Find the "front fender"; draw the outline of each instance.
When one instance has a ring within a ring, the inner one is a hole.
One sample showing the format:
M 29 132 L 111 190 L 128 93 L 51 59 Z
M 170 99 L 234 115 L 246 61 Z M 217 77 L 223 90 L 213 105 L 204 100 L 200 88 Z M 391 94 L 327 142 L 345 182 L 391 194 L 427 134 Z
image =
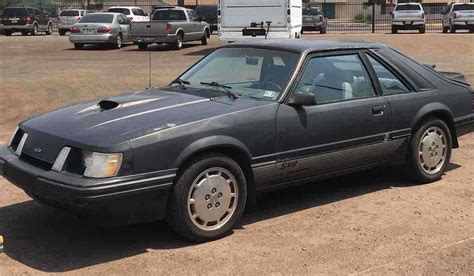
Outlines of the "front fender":
M 174 166 L 175 168 L 179 168 L 184 162 L 186 160 L 200 152 L 204 152 L 213 148 L 226 147 L 234 148 L 239 150 L 247 155 L 248 159 L 251 160 L 251 154 L 248 148 L 240 141 L 235 138 L 228 136 L 224 136 L 220 135 L 218 136 L 212 136 L 203 138 L 194 142 L 189 145 L 180 153 L 176 159 Z

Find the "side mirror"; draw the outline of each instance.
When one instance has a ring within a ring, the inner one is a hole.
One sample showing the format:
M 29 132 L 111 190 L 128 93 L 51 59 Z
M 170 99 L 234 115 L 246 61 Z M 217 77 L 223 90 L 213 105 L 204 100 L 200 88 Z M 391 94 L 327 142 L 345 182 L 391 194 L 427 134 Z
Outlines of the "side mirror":
M 307 93 L 295 93 L 289 103 L 290 106 L 298 107 L 299 106 L 311 106 L 316 105 L 316 100 L 314 96 L 314 95 Z

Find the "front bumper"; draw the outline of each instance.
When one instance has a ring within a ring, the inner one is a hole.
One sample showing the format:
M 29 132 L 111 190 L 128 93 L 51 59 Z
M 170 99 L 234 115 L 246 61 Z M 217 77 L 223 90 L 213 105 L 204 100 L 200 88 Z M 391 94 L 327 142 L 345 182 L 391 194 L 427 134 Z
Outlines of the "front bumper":
M 103 179 L 91 179 L 65 173 L 43 170 L 24 161 L 18 157 L 8 148 L 0 148 L 0 175 L 5 177 L 9 181 L 23 190 L 34 199 L 53 207 L 85 218 L 97 224 L 104 225 L 121 225 L 162 219 L 165 215 L 168 195 L 176 175 L 176 170 L 170 170 L 151 173 Z
M 110 43 L 115 43 L 117 40 L 117 35 L 113 34 L 97 34 L 93 35 L 75 34 L 70 34 L 69 37 L 70 42 L 73 43 L 93 44 Z
M 470 19 L 472 20 L 457 20 L 451 23 L 457 28 L 455 29 L 474 29 L 474 18 Z

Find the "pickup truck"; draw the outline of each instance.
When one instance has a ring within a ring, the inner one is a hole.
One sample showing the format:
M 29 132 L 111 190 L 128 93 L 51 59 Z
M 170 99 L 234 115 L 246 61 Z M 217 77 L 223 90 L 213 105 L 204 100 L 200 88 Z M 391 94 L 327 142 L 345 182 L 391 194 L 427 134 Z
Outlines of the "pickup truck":
M 470 33 L 474 33 L 474 3 L 451 3 L 443 10 L 442 15 L 443 15 L 442 19 L 443 33 L 448 33 L 446 32 L 454 33 L 460 29 L 467 29 Z
M 391 29 L 391 33 L 394 34 L 398 32 L 398 30 L 417 30 L 421 33 L 425 33 L 425 29 L 426 23 L 425 13 L 421 4 L 419 3 L 401 3 L 397 4 L 393 12 L 391 13 L 392 17 L 391 23 L 392 27 Z
M 138 45 L 139 50 L 146 50 L 149 45 L 154 43 L 161 44 L 170 44 L 175 50 L 180 50 L 185 42 L 194 41 L 201 41 L 202 45 L 207 45 L 209 39 L 211 34 L 210 28 L 208 23 L 204 22 L 199 18 L 194 10 L 178 7 L 171 7 L 169 8 L 159 8 L 155 9 L 149 22 L 132 22 L 131 29 L 131 41 Z

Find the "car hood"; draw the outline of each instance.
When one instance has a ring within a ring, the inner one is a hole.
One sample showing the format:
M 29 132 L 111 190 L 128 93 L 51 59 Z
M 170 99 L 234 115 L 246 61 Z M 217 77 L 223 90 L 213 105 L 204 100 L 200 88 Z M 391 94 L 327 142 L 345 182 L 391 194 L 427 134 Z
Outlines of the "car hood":
M 185 124 L 255 107 L 272 104 L 272 102 L 241 98 L 234 100 L 226 97 L 212 98 L 212 99 L 191 94 L 177 92 L 165 89 L 150 89 L 148 90 L 122 95 L 101 100 L 91 101 L 60 109 L 29 119 L 21 124 L 21 128 L 27 131 L 64 139 L 73 142 L 96 147 L 106 147 L 119 144 L 144 135 Z

